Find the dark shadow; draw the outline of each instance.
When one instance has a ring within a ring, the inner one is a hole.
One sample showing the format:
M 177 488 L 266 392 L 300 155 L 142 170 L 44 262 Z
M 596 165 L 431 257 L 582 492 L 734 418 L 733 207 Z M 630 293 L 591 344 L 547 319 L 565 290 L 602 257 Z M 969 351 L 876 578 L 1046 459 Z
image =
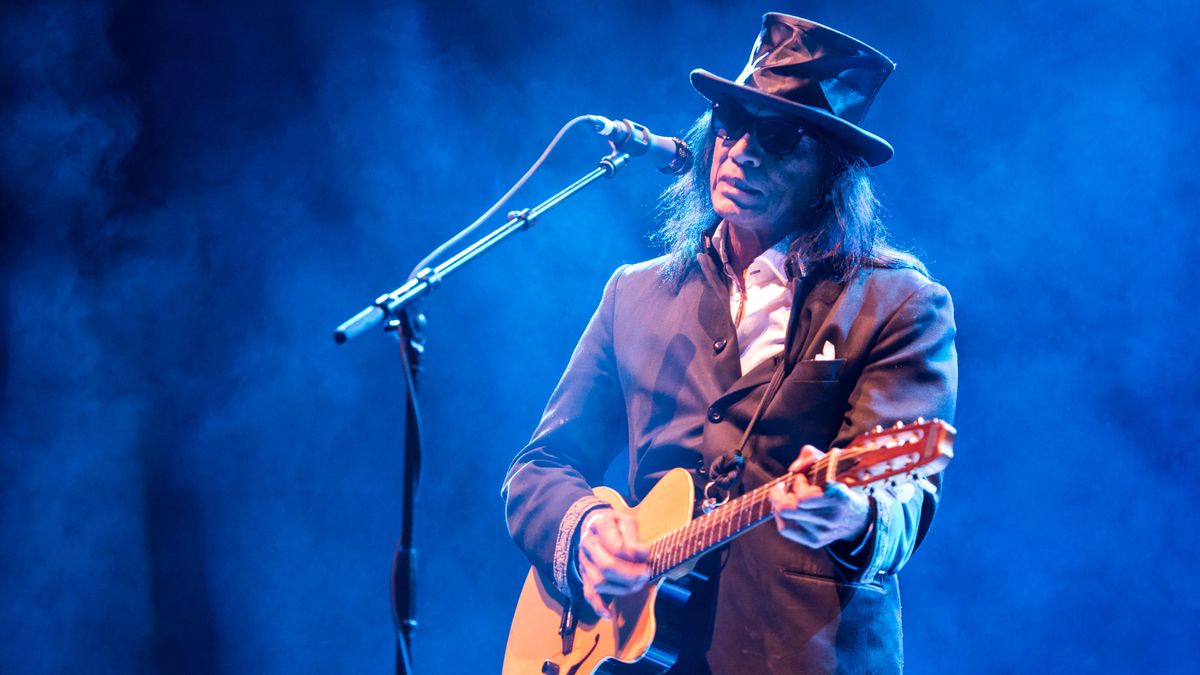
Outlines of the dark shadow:
M 168 673 L 211 673 L 217 671 L 217 647 L 213 616 L 208 595 L 210 584 L 205 548 L 206 526 L 201 499 L 192 485 L 174 470 L 172 459 L 186 443 L 184 437 L 191 424 L 179 411 L 184 404 L 168 396 L 160 399 L 146 418 L 149 422 L 142 439 L 141 448 L 147 553 L 150 574 L 151 650 L 154 671 Z

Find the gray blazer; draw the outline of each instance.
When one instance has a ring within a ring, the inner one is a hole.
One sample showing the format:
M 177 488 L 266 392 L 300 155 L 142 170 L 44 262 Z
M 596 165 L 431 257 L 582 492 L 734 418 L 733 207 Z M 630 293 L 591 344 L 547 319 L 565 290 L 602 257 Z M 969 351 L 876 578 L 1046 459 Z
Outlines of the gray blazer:
M 511 537 L 545 578 L 569 595 L 571 549 L 580 518 L 598 504 L 591 492 L 618 451 L 628 450 L 630 494 L 635 502 L 668 470 L 680 466 L 697 473 L 736 445 L 775 368 L 771 359 L 742 374 L 735 329 L 729 313 L 729 283 L 709 246 L 678 285 L 660 279 L 663 258 L 618 269 L 606 285 L 600 305 L 583 334 L 529 444 L 514 458 L 503 488 Z M 818 672 L 899 672 L 902 668 L 900 604 L 896 574 L 924 537 L 939 499 L 919 491 L 906 501 L 884 495 L 872 497 L 873 519 L 865 542 L 814 550 L 782 538 L 769 523 L 751 531 L 705 561 L 717 579 L 703 628 L 695 637 L 696 653 L 684 658 L 686 671 L 787 673 Z M 924 417 L 953 421 L 957 376 L 952 305 L 947 289 L 911 269 L 868 269 L 846 283 L 814 276 L 800 306 L 792 343 L 799 359 L 760 421 L 748 446 L 742 488 L 752 488 L 784 472 L 805 442 L 819 448 L 842 447 L 873 426 Z M 836 360 L 814 360 L 827 340 L 835 346 Z

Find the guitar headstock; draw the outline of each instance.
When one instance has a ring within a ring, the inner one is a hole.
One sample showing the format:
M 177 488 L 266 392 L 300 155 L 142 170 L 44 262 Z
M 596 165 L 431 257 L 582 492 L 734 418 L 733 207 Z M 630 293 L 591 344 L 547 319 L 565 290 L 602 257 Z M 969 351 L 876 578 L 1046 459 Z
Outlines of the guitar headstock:
M 898 422 L 891 428 L 877 427 L 872 431 L 859 435 L 849 447 L 836 453 L 837 459 L 828 465 L 826 478 L 838 481 L 852 488 L 860 488 L 869 492 L 879 488 L 893 490 L 904 485 L 915 484 L 929 492 L 936 492 L 936 486 L 927 478 L 943 470 L 953 457 L 953 445 L 956 433 L 952 425 L 938 419 L 926 420 L 919 418 L 916 422 L 905 424 Z

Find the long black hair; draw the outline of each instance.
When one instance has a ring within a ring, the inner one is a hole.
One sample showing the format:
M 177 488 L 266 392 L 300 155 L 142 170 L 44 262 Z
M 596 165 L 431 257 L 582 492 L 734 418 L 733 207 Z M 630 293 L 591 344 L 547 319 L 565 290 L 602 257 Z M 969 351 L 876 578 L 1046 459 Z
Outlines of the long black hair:
M 839 280 L 848 279 L 867 267 L 912 268 L 928 276 L 928 271 L 919 259 L 889 243 L 875 186 L 868 167 L 860 161 L 848 161 L 831 154 L 828 174 L 820 199 L 806 218 L 806 225 L 797 224 L 797 239 L 792 246 L 800 251 L 807 267 L 821 266 Z M 651 238 L 666 249 L 668 261 L 663 270 L 663 277 L 674 282 L 681 281 L 702 245 L 702 234 L 717 224 L 721 218 L 714 212 L 709 189 L 709 175 L 716 139 L 711 123 L 711 111 L 706 111 L 693 124 L 684 137 L 689 147 L 697 149 L 692 168 L 667 187 L 660 197 L 658 211 L 660 226 Z

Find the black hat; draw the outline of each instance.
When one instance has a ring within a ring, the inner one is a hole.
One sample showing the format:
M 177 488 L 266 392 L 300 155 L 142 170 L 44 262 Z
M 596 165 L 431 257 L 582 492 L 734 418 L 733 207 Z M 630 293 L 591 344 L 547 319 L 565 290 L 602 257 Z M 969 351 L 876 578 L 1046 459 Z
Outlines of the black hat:
M 835 30 L 802 18 L 769 12 L 763 18 L 763 25 L 746 67 L 736 81 L 725 80 L 702 69 L 693 70 L 689 78 L 695 89 L 711 101 L 716 102 L 738 99 L 745 103 L 758 104 L 799 119 L 804 127 L 832 149 L 852 158 L 860 158 L 871 166 L 882 164 L 892 157 L 894 150 L 886 140 L 858 126 L 882 83 L 895 68 L 895 63 L 878 51 L 858 40 Z

